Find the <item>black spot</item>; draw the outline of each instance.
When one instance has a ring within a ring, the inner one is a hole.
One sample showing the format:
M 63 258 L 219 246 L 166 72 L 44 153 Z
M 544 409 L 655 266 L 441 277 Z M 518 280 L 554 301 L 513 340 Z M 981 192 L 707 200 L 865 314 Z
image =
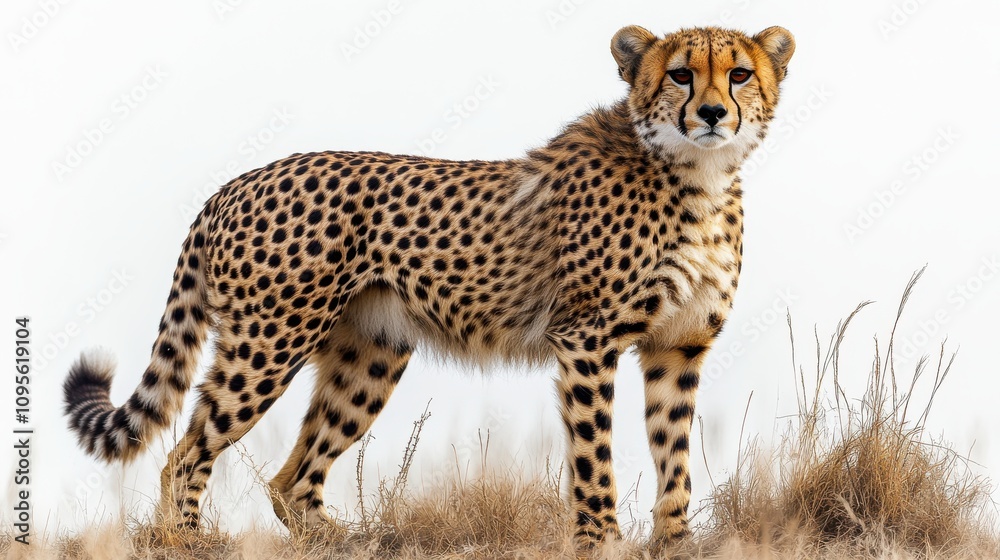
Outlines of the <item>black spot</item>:
M 352 348 L 347 348 L 343 349 L 342 348 L 341 359 L 344 363 L 350 364 L 357 361 L 358 355 L 356 350 Z
M 260 395 L 264 396 L 268 395 L 272 392 L 274 388 L 274 384 L 273 380 L 269 379 L 265 379 L 258 383 L 255 390 Z
M 254 369 L 259 370 L 263 368 L 266 364 L 267 360 L 263 352 L 258 352 L 254 354 L 251 363 L 251 365 Z
M 228 432 L 230 428 L 231 422 L 229 414 L 221 414 L 214 419 L 214 423 L 217 430 L 220 434 L 224 434 Z
M 587 499 L 587 504 L 591 511 L 596 513 L 600 512 L 601 508 L 601 500 L 596 496 L 592 496 Z
M 174 310 L 172 314 L 172 318 L 174 322 L 182 322 L 185 317 L 185 311 L 183 307 L 179 307 Z
M 245 385 L 245 377 L 241 374 L 236 374 L 230 379 L 229 384 L 229 390 L 233 392 L 238 392 L 242 390 Z
M 611 458 L 611 452 L 609 446 L 605 444 L 600 444 L 597 448 L 595 453 L 598 460 L 605 463 L 610 462 Z
M 618 351 L 614 349 L 609 349 L 605 354 L 602 359 L 602 363 L 604 367 L 609 369 L 617 367 L 618 355 Z
M 647 314 L 654 314 L 660 308 L 661 301 L 659 296 L 653 296 L 646 299 L 644 303 L 644 309 Z
M 662 430 L 658 430 L 652 434 L 651 438 L 654 443 L 659 446 L 665 445 L 666 439 L 666 433 Z
M 682 390 L 692 390 L 698 387 L 699 381 L 699 377 L 697 373 L 691 372 L 686 372 L 679 377 L 677 381 L 678 387 Z
M 611 383 L 605 383 L 600 385 L 599 390 L 602 397 L 606 402 L 611 402 L 614 397 L 614 385 Z
M 171 359 L 175 356 L 176 352 L 173 346 L 165 342 L 160 344 L 158 348 L 158 352 L 161 357 L 165 359 Z
M 284 386 L 285 385 L 291 382 L 291 381 L 304 366 L 305 362 L 304 361 L 299 363 L 288 371 L 281 382 Z
M 146 387 L 152 387 L 156 385 L 159 379 L 159 377 L 157 373 L 151 369 L 147 369 L 143 375 L 142 380 L 142 385 Z
M 358 431 L 358 427 L 357 423 L 353 421 L 349 421 L 342 426 L 341 430 L 344 436 L 351 437 L 355 435 Z
M 585 406 L 589 406 L 592 405 L 594 393 L 592 389 L 591 389 L 578 384 L 572 387 L 572 393 L 574 398 L 579 402 Z
M 701 345 L 689 345 L 687 346 L 683 346 L 679 348 L 686 358 L 691 359 L 696 357 L 706 350 L 706 347 Z
M 575 432 L 581 437 L 587 441 L 593 441 L 595 435 L 594 426 L 588 422 L 578 422 L 575 427 Z
M 719 315 L 715 313 L 711 313 L 708 317 L 708 325 L 712 328 L 717 330 L 722 328 L 722 319 Z
M 368 372 L 372 378 L 381 379 L 386 375 L 387 371 L 387 367 L 384 363 L 380 362 L 376 362 L 371 365 Z
M 577 456 L 575 462 L 575 467 L 576 473 L 584 482 L 589 482 L 593 473 L 593 467 L 591 461 L 585 457 Z
M 595 412 L 594 418 L 596 426 L 603 431 L 607 431 L 611 429 L 611 417 L 603 411 L 599 410 Z
M 573 364 L 576 371 L 583 376 L 587 376 L 596 374 L 598 369 L 596 363 L 592 361 L 583 359 L 576 359 Z
M 687 404 L 676 406 L 670 410 L 669 415 L 669 419 L 672 421 L 678 421 L 685 418 L 693 418 L 693 408 Z
M 660 367 L 656 367 L 649 370 L 645 373 L 645 379 L 647 383 L 657 381 L 664 377 L 667 373 L 666 369 Z

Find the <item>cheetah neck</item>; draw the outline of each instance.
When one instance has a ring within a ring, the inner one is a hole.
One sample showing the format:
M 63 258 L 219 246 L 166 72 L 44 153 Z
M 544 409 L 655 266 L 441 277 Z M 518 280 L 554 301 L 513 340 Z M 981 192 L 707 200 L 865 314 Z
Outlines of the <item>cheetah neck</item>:
M 549 164 L 563 154 L 579 154 L 580 159 L 599 156 L 606 158 L 624 158 L 642 165 L 663 168 L 665 175 L 667 170 L 683 181 L 683 186 L 691 187 L 710 195 L 723 195 L 737 183 L 740 167 L 756 145 L 753 141 L 734 142 L 714 150 L 708 150 L 695 146 L 686 140 L 668 145 L 652 145 L 638 133 L 625 99 L 609 107 L 599 108 L 581 117 L 569 125 L 546 146 L 529 154 L 529 159 L 540 164 Z

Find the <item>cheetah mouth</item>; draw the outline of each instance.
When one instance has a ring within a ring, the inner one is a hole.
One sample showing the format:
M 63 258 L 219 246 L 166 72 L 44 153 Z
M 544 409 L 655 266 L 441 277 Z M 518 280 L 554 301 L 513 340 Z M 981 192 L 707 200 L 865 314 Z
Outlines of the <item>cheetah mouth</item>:
M 694 143 L 704 148 L 717 148 L 729 142 L 732 138 L 728 135 L 723 133 L 723 130 L 716 127 L 705 127 L 700 130 L 698 134 L 694 135 L 692 139 Z

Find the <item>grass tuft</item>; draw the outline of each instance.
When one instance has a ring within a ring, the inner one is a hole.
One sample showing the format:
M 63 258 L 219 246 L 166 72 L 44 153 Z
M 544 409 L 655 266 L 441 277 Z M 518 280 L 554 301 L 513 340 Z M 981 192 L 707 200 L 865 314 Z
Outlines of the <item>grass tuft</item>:
M 928 373 L 929 359 L 920 360 L 904 388 L 898 382 L 893 353 L 895 332 L 914 287 L 924 270 L 915 273 L 904 290 L 886 351 L 881 353 L 877 338 L 866 391 L 859 399 L 849 399 L 840 381 L 839 357 L 849 323 L 868 303 L 860 304 L 836 329 L 825 349 L 816 334 L 815 384 L 809 391 L 804 368 L 796 361 L 791 316 L 788 320 L 798 398 L 798 414 L 775 450 L 764 450 L 752 442 L 740 456 L 735 474 L 715 488 L 708 501 L 709 520 L 703 528 L 703 540 L 718 547 L 731 547 L 734 541 L 775 551 L 793 551 L 807 548 L 813 556 L 825 550 L 860 558 L 875 558 L 887 551 L 902 551 L 927 557 L 953 557 L 1000 558 L 988 481 L 972 472 L 969 459 L 952 450 L 946 443 L 929 438 L 925 425 L 938 391 L 949 374 L 955 357 L 941 345 L 926 402 L 916 403 L 913 396 Z

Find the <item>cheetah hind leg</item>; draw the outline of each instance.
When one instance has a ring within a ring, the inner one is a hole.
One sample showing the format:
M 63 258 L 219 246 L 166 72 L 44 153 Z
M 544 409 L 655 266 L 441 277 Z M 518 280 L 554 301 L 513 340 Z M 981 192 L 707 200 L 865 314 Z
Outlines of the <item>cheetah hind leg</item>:
M 362 437 L 383 408 L 404 371 L 412 352 L 412 344 L 404 341 L 390 341 L 384 336 L 370 337 L 361 332 L 349 321 L 342 320 L 335 325 L 321 351 L 313 355 L 312 360 L 317 369 L 315 388 L 296 443 L 284 466 L 270 483 L 272 503 L 277 516 L 294 532 L 336 527 L 324 506 L 323 491 L 326 476 L 333 462 L 351 445 Z
M 185 528 L 196 529 L 200 522 L 199 502 L 212 471 L 213 463 L 220 453 L 248 432 L 279 397 L 313 352 L 313 342 L 302 346 L 293 353 L 286 353 L 277 347 L 284 338 L 272 339 L 261 337 L 248 341 L 233 333 L 232 319 L 226 319 L 218 335 L 218 352 L 205 380 L 198 387 L 199 398 L 184 437 L 170 455 L 161 475 L 161 498 L 157 522 L 165 533 Z M 291 338 L 311 335 L 304 327 L 287 330 L 284 334 Z

